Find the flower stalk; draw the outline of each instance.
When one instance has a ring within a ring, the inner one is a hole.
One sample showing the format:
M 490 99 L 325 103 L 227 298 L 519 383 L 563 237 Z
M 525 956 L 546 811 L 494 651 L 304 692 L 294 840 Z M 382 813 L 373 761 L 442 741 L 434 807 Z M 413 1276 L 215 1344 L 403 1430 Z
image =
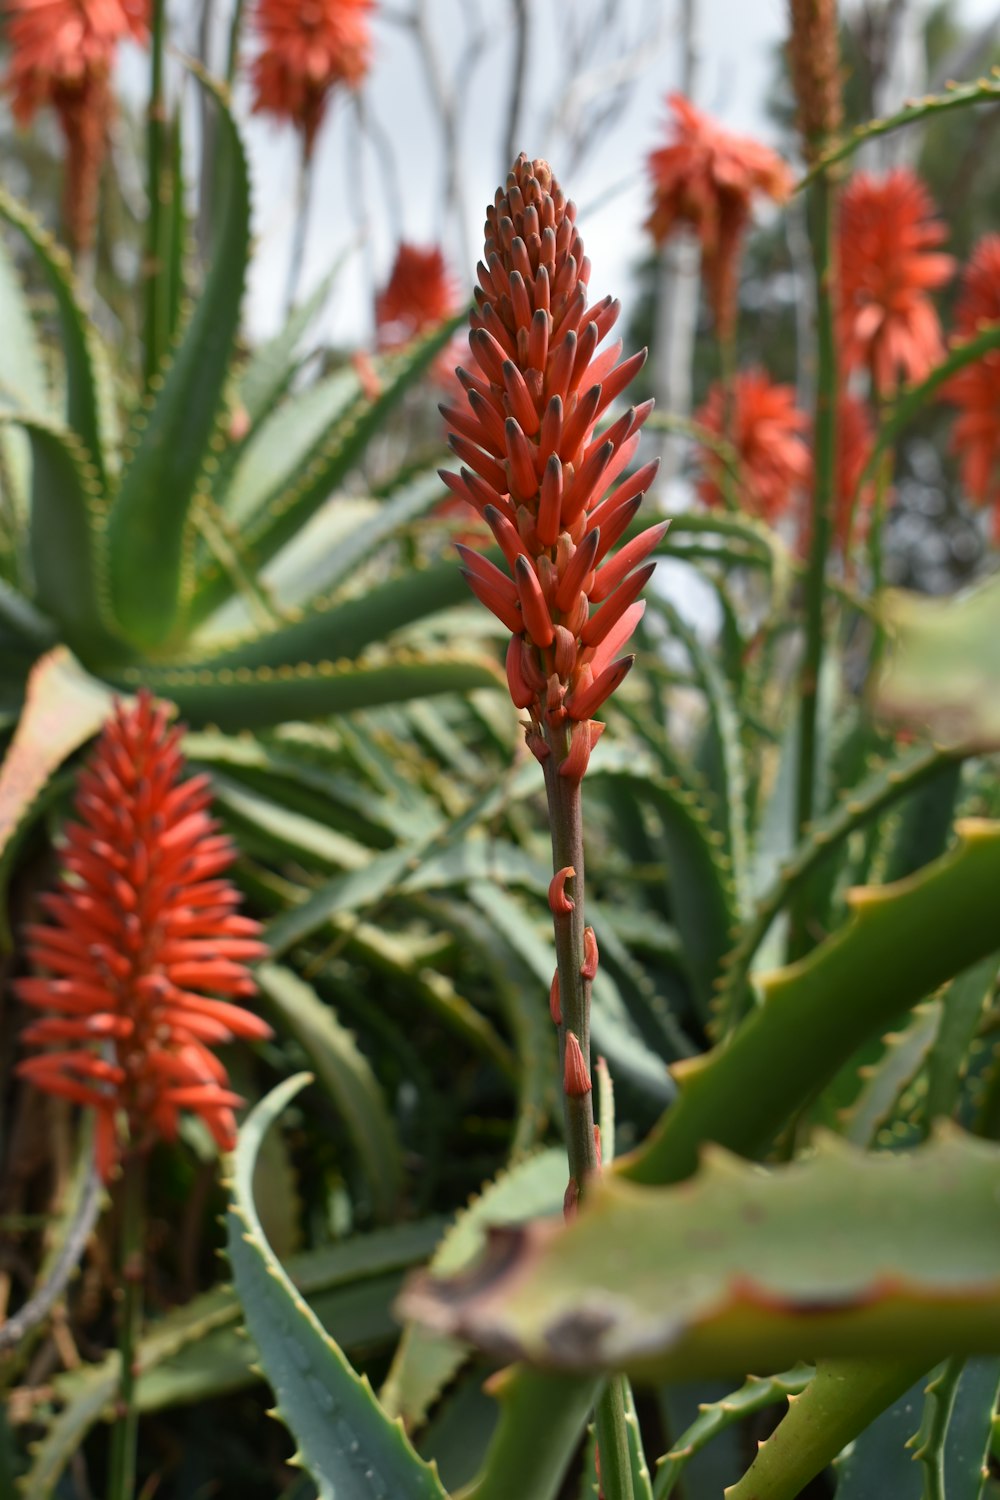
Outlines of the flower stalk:
M 133 1147 L 124 1157 L 121 1183 L 120 1292 L 118 1347 L 120 1366 L 116 1418 L 112 1430 L 108 1500 L 133 1500 L 135 1485 L 138 1427 L 138 1409 L 136 1401 L 136 1356 L 143 1318 L 145 1270 L 145 1205 L 146 1151 Z
M 469 588 L 512 632 L 505 665 L 513 703 L 527 713 L 526 742 L 543 767 L 555 871 L 549 888 L 557 961 L 548 1003 L 558 1030 L 569 1172 L 564 1211 L 571 1216 L 601 1160 L 594 1123 L 590 1049 L 590 995 L 599 960 L 596 936 L 586 925 L 582 785 L 590 756 L 605 726 L 593 717 L 628 674 L 635 657 L 620 654 L 643 615 L 640 593 L 654 569 L 647 560 L 667 527 L 655 524 L 618 548 L 657 469 L 654 462 L 628 474 L 651 403 L 629 409 L 599 432 L 597 425 L 642 364 L 644 353 L 621 361 L 620 341 L 598 352 L 620 309 L 609 296 L 587 307 L 590 268 L 575 221 L 575 206 L 565 198 L 547 163 L 520 157 L 487 211 L 484 261 L 480 263 L 469 344 L 474 368 L 456 370 L 467 403 L 442 406 L 462 469 L 442 476 L 455 496 L 471 504 L 490 528 L 506 568 L 468 546 L 458 547 Z M 610 1381 L 601 1397 L 598 1418 L 605 1440 L 605 1500 L 632 1500 L 622 1383 Z

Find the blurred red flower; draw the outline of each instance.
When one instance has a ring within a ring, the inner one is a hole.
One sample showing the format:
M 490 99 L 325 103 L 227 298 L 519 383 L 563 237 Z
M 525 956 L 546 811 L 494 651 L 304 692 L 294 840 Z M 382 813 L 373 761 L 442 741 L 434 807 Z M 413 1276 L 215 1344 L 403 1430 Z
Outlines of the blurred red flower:
M 676 92 L 666 100 L 673 113 L 670 140 L 648 156 L 648 168 L 654 200 L 647 226 L 657 245 L 662 244 L 680 223 L 690 224 L 700 239 L 707 292 L 719 329 L 725 336 L 733 331 L 737 302 L 737 262 L 754 195 L 761 195 L 780 203 L 789 197 L 793 183 L 790 168 L 775 151 L 751 139 L 727 131 Z
M 792 509 L 797 495 L 809 484 L 812 471 L 811 455 L 805 437 L 810 425 L 808 417 L 796 408 L 794 387 L 772 382 L 765 371 L 751 368 L 738 374 L 733 385 L 728 436 L 739 462 L 739 474 L 732 477 L 733 491 L 743 512 L 773 524 Z M 718 508 L 725 504 L 726 465 L 720 453 L 706 443 L 698 450 L 702 474 L 698 484 L 698 494 L 705 504 Z M 707 399 L 695 415 L 695 422 L 725 442 L 726 418 L 724 387 L 718 382 L 711 387 Z
M 951 256 L 934 250 L 946 237 L 945 225 L 933 217 L 933 203 L 923 183 L 909 168 L 897 168 L 881 179 L 860 172 L 851 180 L 842 196 L 838 241 L 840 289 L 839 332 L 844 373 L 863 366 L 869 370 L 878 395 L 892 395 L 900 378 L 907 381 L 922 380 L 945 353 L 937 312 L 926 293 L 950 280 L 955 264 Z
M 106 1181 L 119 1157 L 118 1114 L 125 1114 L 132 1147 L 175 1136 L 181 1108 L 198 1113 L 222 1150 L 235 1145 L 234 1105 L 243 1102 L 229 1090 L 226 1069 L 209 1048 L 237 1037 L 260 1039 L 271 1034 L 266 1022 L 228 999 L 209 998 L 202 990 L 240 999 L 256 991 L 245 962 L 265 955 L 256 921 L 237 914 L 238 892 L 222 875 L 236 854 L 209 814 L 208 776 L 182 777 L 181 728 L 167 729 L 166 713 L 144 692 L 132 709 L 118 704 L 77 783 L 76 807 L 80 820 L 67 826 L 63 878 L 57 893 L 41 898 L 50 921 L 27 927 L 28 957 L 44 976 L 20 979 L 14 988 L 23 1003 L 49 1013 L 22 1033 L 26 1045 L 47 1049 L 19 1064 L 18 1073 L 46 1091 L 96 1109 L 96 1162 Z
M 65 214 L 71 237 L 77 248 L 86 248 L 92 241 L 100 170 L 105 155 L 107 131 L 114 105 L 109 82 L 119 43 L 129 38 L 144 43 L 148 34 L 149 0 L 10 0 L 6 8 L 10 65 L 5 84 L 12 95 L 12 113 L 22 126 L 29 123 L 40 106 L 54 106 L 67 144 Z
M 378 346 L 384 350 L 399 348 L 445 319 L 457 310 L 459 299 L 458 286 L 448 270 L 443 253 L 438 247 L 421 248 L 402 241 L 399 246 L 388 282 L 376 297 L 375 312 Z
M 254 111 L 274 113 L 303 131 L 307 153 L 311 153 L 326 107 L 329 92 L 339 83 L 355 88 L 363 79 L 370 65 L 371 43 L 369 16 L 375 0 L 258 0 L 255 19 L 262 46 L 252 70 L 255 89 Z
M 959 455 L 963 482 L 971 498 L 980 505 L 994 504 L 993 526 L 995 539 L 1000 541 L 1000 351 L 995 350 L 953 375 L 941 393 L 961 410 L 951 436 L 951 449 Z M 963 275 L 962 289 L 956 309 L 956 331 L 963 340 L 975 336 L 983 325 L 1000 321 L 1000 234 L 988 234 L 977 244 Z

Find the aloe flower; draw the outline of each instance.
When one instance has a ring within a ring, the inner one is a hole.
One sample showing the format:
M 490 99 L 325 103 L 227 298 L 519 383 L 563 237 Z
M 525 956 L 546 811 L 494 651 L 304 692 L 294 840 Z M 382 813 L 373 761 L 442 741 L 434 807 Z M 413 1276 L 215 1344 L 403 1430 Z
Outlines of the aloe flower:
M 350 88 L 358 88 L 369 68 L 371 52 L 370 18 L 374 0 L 258 0 L 254 18 L 262 46 L 252 70 L 255 90 L 254 111 L 270 113 L 288 121 L 303 133 L 307 155 L 311 154 L 332 91 L 339 83 Z
M 65 183 L 65 215 L 70 234 L 78 250 L 90 246 L 94 233 L 99 176 L 106 152 L 108 129 L 115 110 L 110 80 L 120 42 L 130 39 L 142 43 L 148 38 L 149 0 L 11 0 L 5 8 L 10 61 L 6 85 L 12 96 L 12 111 L 19 124 L 27 125 L 41 106 L 50 105 L 55 109 L 67 147 Z
M 630 408 L 601 432 L 597 424 L 643 364 L 645 351 L 622 361 L 620 340 L 598 349 L 617 319 L 620 304 L 608 296 L 588 307 L 589 264 L 575 221 L 575 207 L 561 191 L 547 163 L 520 156 L 487 212 L 484 261 L 480 261 L 469 345 L 476 368 L 457 370 L 467 404 L 442 407 L 454 452 L 464 465 L 459 474 L 441 474 L 455 495 L 471 504 L 488 524 L 507 564 L 507 572 L 468 547 L 458 547 L 472 592 L 512 631 L 506 662 L 512 701 L 531 716 L 527 742 L 540 761 L 555 755 L 560 776 L 579 782 L 603 726 L 592 717 L 623 680 L 635 658 L 622 652 L 645 609 L 638 597 L 655 566 L 644 562 L 665 532 L 667 522 L 648 529 L 612 554 L 631 524 L 657 467 L 653 461 L 628 474 L 652 402 Z
M 234 859 L 234 849 L 209 815 L 208 776 L 184 777 L 180 727 L 168 730 L 165 710 L 144 692 L 131 709 L 118 704 L 77 784 L 76 807 L 80 820 L 67 826 L 61 887 L 41 900 L 50 921 L 27 927 L 28 957 L 39 975 L 16 982 L 19 1000 L 48 1014 L 23 1031 L 24 1044 L 42 1051 L 19 1064 L 18 1073 L 46 1091 L 96 1110 L 96 1164 L 107 1181 L 120 1157 L 119 1120 L 124 1116 L 131 1147 L 175 1136 L 181 1109 L 198 1113 L 222 1150 L 235 1145 L 234 1107 L 243 1101 L 228 1088 L 227 1073 L 211 1048 L 237 1037 L 261 1039 L 271 1034 L 267 1024 L 235 1002 L 256 992 L 246 963 L 265 954 L 257 922 L 237 913 L 238 892 L 223 875 Z

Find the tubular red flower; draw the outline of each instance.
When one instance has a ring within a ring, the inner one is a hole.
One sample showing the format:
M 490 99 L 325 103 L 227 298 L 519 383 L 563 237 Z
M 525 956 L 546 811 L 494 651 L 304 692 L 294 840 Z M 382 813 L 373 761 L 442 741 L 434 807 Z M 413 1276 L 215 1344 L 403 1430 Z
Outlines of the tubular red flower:
M 627 591 L 615 605 L 605 604 L 601 624 L 608 631 L 622 614 L 634 629 L 632 566 L 646 556 L 666 528 L 657 526 L 629 543 L 621 563 L 611 557 L 598 586 L 595 568 L 625 533 L 656 471 L 655 462 L 624 478 L 653 403 L 631 408 L 598 435 L 596 423 L 642 365 L 644 352 L 620 361 L 621 342 L 599 349 L 617 319 L 620 304 L 609 296 L 587 308 L 588 265 L 574 213 L 546 163 L 520 156 L 487 213 L 484 262 L 480 262 L 469 343 L 477 372 L 457 371 L 468 408 L 445 407 L 452 448 L 468 468 L 445 481 L 456 496 L 471 503 L 488 524 L 514 577 L 476 567 L 463 550 L 463 561 L 472 590 L 511 629 L 518 642 L 507 655 L 508 681 L 515 706 L 528 709 L 533 723 L 529 742 L 536 754 L 548 731 L 560 730 L 559 773 L 579 780 L 599 733 L 566 731 L 567 695 L 598 704 L 585 663 L 592 589 L 605 601 L 619 587 Z M 625 674 L 616 669 L 612 686 Z
M 646 225 L 657 245 L 663 244 L 680 224 L 690 225 L 699 238 L 708 297 L 721 332 L 730 333 L 735 318 L 738 256 L 755 195 L 780 203 L 789 198 L 794 181 L 789 167 L 774 151 L 753 140 L 727 131 L 676 92 L 666 99 L 673 115 L 669 140 L 649 156 L 648 168 L 654 202 Z
M 399 348 L 445 319 L 458 309 L 459 290 L 447 267 L 442 251 L 437 247 L 421 248 L 406 242 L 400 242 L 388 283 L 376 296 L 375 315 L 378 346 L 384 350 Z
M 797 493 L 809 484 L 812 470 L 810 455 L 804 436 L 809 428 L 808 418 L 795 408 L 795 392 L 791 386 L 773 383 L 763 370 L 753 369 L 741 372 L 733 383 L 731 428 L 732 440 L 739 462 L 738 480 L 734 480 L 738 500 L 745 513 L 774 523 L 792 507 Z M 708 506 L 719 507 L 725 504 L 725 465 L 719 453 L 705 443 L 699 451 L 702 473 L 697 492 Z M 725 396 L 722 386 L 715 383 L 695 419 L 696 423 L 721 440 L 725 427 Z
M 371 43 L 369 19 L 375 0 L 259 0 L 254 18 L 262 46 L 252 70 L 255 90 L 254 110 L 272 113 L 288 121 L 303 132 L 307 151 L 311 152 L 332 89 L 339 84 L 354 88 L 362 81 L 370 65 Z
M 22 1033 L 27 1046 L 76 1045 L 25 1059 L 17 1071 L 43 1089 L 97 1109 L 98 1166 L 107 1180 L 119 1156 L 118 1118 L 124 1114 L 133 1146 L 176 1134 L 179 1109 L 189 1108 L 200 1114 L 222 1150 L 235 1143 L 234 1106 L 242 1101 L 226 1088 L 226 1070 L 205 1044 L 241 1037 L 260 1040 L 271 1034 L 266 1022 L 240 1006 L 198 992 L 202 987 L 230 996 L 249 997 L 256 987 L 245 963 L 266 954 L 257 922 L 236 913 L 237 891 L 217 873 L 233 862 L 234 851 L 207 813 L 209 794 L 206 777 L 183 778 L 184 764 L 179 751 L 180 729 L 168 730 L 165 711 L 144 692 L 131 709 L 118 704 L 78 782 L 76 805 L 81 821 L 66 829 L 65 875 L 59 891 L 41 901 L 51 921 L 26 928 L 28 959 L 47 976 L 16 981 L 16 992 L 23 1003 L 52 1012 Z M 113 843 L 101 836 L 114 828 Z
M 994 350 L 950 377 L 941 394 L 958 407 L 960 413 L 952 432 L 951 449 L 959 455 L 963 481 L 971 499 L 981 506 L 992 505 L 994 539 L 1000 541 L 1000 351 Z M 963 340 L 974 337 L 985 325 L 1000 321 L 1000 234 L 988 234 L 977 244 L 964 273 L 961 293 L 956 309 L 956 331 Z
M 844 371 L 867 366 L 878 394 L 893 395 L 899 379 L 922 380 L 945 355 L 937 312 L 926 293 L 950 280 L 954 270 L 954 258 L 935 249 L 946 237 L 946 226 L 934 217 L 932 200 L 922 181 L 909 168 L 897 168 L 880 180 L 864 172 L 854 175 L 841 198 L 838 244 L 840 305 L 838 325 Z
M 64 214 L 76 248 L 88 248 L 93 238 L 99 177 L 115 107 L 110 82 L 119 43 L 127 38 L 144 43 L 148 33 L 149 0 L 10 0 L 6 7 L 10 65 L 5 85 L 12 94 L 12 111 L 19 124 L 28 124 L 39 107 L 48 104 L 55 108 L 67 146 Z

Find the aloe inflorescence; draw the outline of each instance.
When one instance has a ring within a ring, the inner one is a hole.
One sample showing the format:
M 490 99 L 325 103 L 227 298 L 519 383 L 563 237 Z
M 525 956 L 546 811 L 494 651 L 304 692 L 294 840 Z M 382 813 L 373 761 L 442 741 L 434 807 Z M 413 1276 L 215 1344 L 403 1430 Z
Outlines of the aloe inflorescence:
M 620 340 L 597 352 L 621 310 L 611 296 L 587 307 L 590 268 L 575 221 L 575 206 L 567 200 L 546 163 L 520 156 L 487 212 L 484 261 L 480 262 L 469 343 L 475 370 L 457 370 L 468 404 L 443 407 L 453 449 L 464 465 L 459 474 L 442 475 L 452 490 L 484 516 L 503 554 L 509 574 L 466 546 L 459 549 L 471 589 L 513 633 L 507 656 L 507 677 L 514 704 L 530 713 L 529 745 L 540 760 L 554 753 L 562 776 L 580 780 L 603 726 L 591 717 L 626 676 L 634 658 L 621 654 L 644 611 L 638 597 L 654 566 L 642 565 L 667 528 L 665 522 L 649 528 L 612 556 L 611 550 L 626 532 L 657 469 L 654 461 L 625 477 L 653 402 L 630 408 L 601 433 L 597 423 L 644 363 L 644 351 L 622 361 Z

